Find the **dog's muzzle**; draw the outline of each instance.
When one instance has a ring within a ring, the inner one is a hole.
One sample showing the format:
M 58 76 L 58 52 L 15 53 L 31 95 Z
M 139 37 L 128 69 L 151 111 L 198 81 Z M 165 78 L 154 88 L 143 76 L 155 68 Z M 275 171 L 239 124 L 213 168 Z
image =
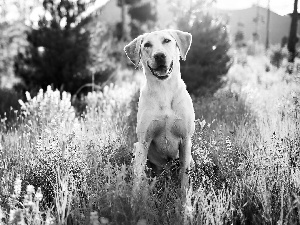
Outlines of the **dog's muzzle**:
M 155 68 L 149 67 L 151 66 L 147 63 L 148 66 L 152 74 L 156 77 L 161 80 L 166 80 L 164 79 L 168 78 L 171 73 L 173 69 L 173 61 L 172 61 L 169 67 L 169 69 L 167 66 L 163 65 L 159 65 L 159 66 Z

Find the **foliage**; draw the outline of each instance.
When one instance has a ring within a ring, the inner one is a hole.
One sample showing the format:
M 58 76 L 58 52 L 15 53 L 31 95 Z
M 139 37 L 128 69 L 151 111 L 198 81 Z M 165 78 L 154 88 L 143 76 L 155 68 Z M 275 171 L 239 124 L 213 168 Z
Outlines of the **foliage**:
M 191 26 L 187 26 L 188 23 L 179 22 L 179 29 L 190 32 L 194 38 L 190 49 L 187 55 L 186 61 L 181 63 L 181 69 L 182 77 L 186 84 L 189 91 L 196 94 L 214 93 L 221 85 L 221 79 L 222 75 L 226 74 L 229 68 L 229 64 L 231 59 L 228 52 L 230 46 L 229 43 L 229 38 L 226 26 L 222 21 L 207 14 L 205 14 L 200 17 L 195 19 L 195 20 Z
M 90 33 L 89 53 L 90 57 L 89 69 L 91 73 L 94 73 L 94 82 L 99 83 L 103 83 L 117 70 L 116 65 L 119 60 L 120 62 L 120 43 L 116 43 L 116 42 L 113 38 L 112 32 L 110 32 L 109 28 L 103 24 L 101 20 L 97 19 L 97 14 L 94 18 L 93 16 L 88 17 L 81 22 L 81 26 Z
M 244 33 L 243 32 L 239 30 L 239 32 L 238 30 L 235 36 L 235 42 L 239 42 L 244 40 Z
M 282 48 L 286 47 L 286 46 L 288 42 L 288 37 L 284 36 L 283 38 L 282 36 L 281 45 Z
M 101 127 L 97 128 L 103 133 L 103 138 L 108 140 L 113 139 L 119 144 L 113 147 L 116 149 L 114 154 L 118 162 L 129 163 L 131 159 L 131 151 L 124 151 L 124 145 L 128 147 L 133 145 L 136 141 L 135 130 L 136 125 L 137 103 L 139 93 L 137 90 L 136 83 L 128 84 L 130 83 L 119 86 L 111 84 L 105 87 L 103 91 L 98 93 L 94 92 L 89 93 L 84 99 L 87 105 L 86 113 L 84 113 L 85 122 L 88 124 L 95 124 L 92 126 L 97 126 L 94 121 L 102 120 L 99 124 L 105 123 L 105 128 Z M 109 127 L 116 132 L 114 132 L 109 134 L 104 131 Z
M 23 51 L 26 45 L 27 45 L 26 40 L 26 36 L 25 32 L 30 29 L 19 21 L 15 22 L 11 23 L 6 22 L 0 23 L 0 28 L 1 32 L 0 39 L 0 87 L 4 87 L 11 88 L 12 86 L 14 74 L 13 69 L 13 61 L 15 56 L 17 55 L 18 51 Z
M 18 101 L 21 97 L 22 96 L 15 91 L 10 89 L 0 89 L 0 119 L 1 119 L 10 125 L 13 120 L 16 119 L 16 110 L 19 110 L 20 108 Z
M 26 195 L 24 192 L 24 196 L 21 196 L 21 189 L 22 181 L 19 174 L 17 176 L 14 183 L 14 188 L 13 193 L 9 196 L 11 197 L 9 205 L 10 209 L 9 218 L 2 214 L 1 217 L 1 222 L 8 221 L 8 224 L 21 224 L 23 225 L 28 224 L 39 225 L 47 223 L 50 224 L 55 220 L 51 214 L 50 216 L 50 211 L 44 212 L 40 210 L 40 203 L 43 198 L 43 196 L 40 186 L 35 192 L 35 187 L 31 185 L 27 185 L 26 190 Z M 45 223 L 42 222 L 43 214 L 47 214 L 46 215 Z M 20 200 L 22 197 L 23 201 L 21 203 Z
M 288 52 L 286 48 L 282 48 L 278 46 L 273 46 L 271 49 L 270 60 L 271 64 L 277 67 L 278 68 L 280 68 L 282 64 L 283 59 L 287 58 L 288 56 Z
M 132 0 L 130 1 L 125 1 L 125 4 L 127 4 L 129 8 L 128 11 L 128 15 L 130 16 L 131 20 L 129 24 L 130 34 L 131 38 L 134 38 L 141 34 L 146 32 L 152 28 L 153 28 L 156 21 L 157 20 L 155 6 L 155 2 L 146 2 L 138 0 Z M 122 24 L 121 22 L 116 25 L 116 33 L 119 40 L 122 36 Z M 121 1 L 118 1 L 118 7 L 122 7 Z
M 89 47 L 89 42 L 90 34 L 86 31 L 79 24 L 82 14 L 88 5 L 88 2 L 82 1 L 74 1 L 64 0 L 56 2 L 44 0 L 43 5 L 45 13 L 38 22 L 38 27 L 28 32 L 27 37 L 29 44 L 24 53 L 20 52 L 16 58 L 15 63 L 15 72 L 18 77 L 22 78 L 22 82 L 21 88 L 32 92 L 36 92 L 41 88 L 46 89 L 47 85 L 52 85 L 56 88 L 62 89 L 74 94 L 78 88 L 91 80 L 91 73 L 88 68 L 90 62 Z M 51 15 L 51 19 L 46 19 L 46 15 Z
M 286 74 L 284 68 L 271 67 L 269 72 L 265 72 L 264 62 L 269 59 L 259 55 L 246 57 L 246 64 L 233 63 L 226 77 L 226 85 L 208 98 L 195 98 L 196 128 L 193 138 L 192 154 L 196 166 L 190 171 L 191 185 L 187 192 L 187 206 L 183 207 L 178 183 L 171 171 L 165 171 L 161 176 L 151 179 L 144 176 L 141 182 L 141 191 L 133 194 L 133 168 L 131 160 L 131 153 L 135 139 L 136 110 L 138 98 L 138 87 L 133 81 L 105 87 L 101 93 L 90 93 L 85 99 L 88 108 L 83 116 L 74 118 L 69 112 L 70 107 L 57 108 L 61 103 L 61 98 L 57 91 L 49 90 L 38 98 L 44 98 L 37 104 L 32 100 L 28 100 L 28 109 L 39 113 L 30 112 L 17 128 L 0 133 L 0 216 L 5 215 L 4 222 L 8 222 L 8 214 L 11 210 L 10 205 L 16 177 L 22 179 L 22 185 L 14 192 L 24 196 L 28 195 L 25 187 L 30 184 L 41 188 L 43 198 L 39 205 L 40 210 L 53 218 L 52 224 L 62 223 L 67 220 L 67 224 L 142 224 L 183 224 L 182 215 L 185 210 L 188 224 L 299 224 L 300 169 L 299 146 L 300 142 L 299 109 L 300 88 L 297 79 Z M 26 214 L 21 205 L 22 197 L 13 201 L 15 209 Z M 70 120 L 62 121 L 58 113 L 43 113 L 53 109 L 64 113 Z M 46 114 L 51 118 L 50 122 L 34 123 L 35 117 L 44 118 Z M 13 221 L 20 222 L 22 213 L 11 213 Z M 64 105 L 70 106 L 70 97 L 63 100 L 69 103 Z M 47 223 L 43 217 L 40 224 Z M 54 208 L 50 207 L 47 202 L 54 204 Z M 44 102 L 50 106 L 44 107 Z
M 133 5 L 128 11 L 129 16 L 130 14 L 131 20 L 130 26 L 131 28 L 131 37 L 134 38 L 141 34 L 146 32 L 152 28 L 157 19 L 156 16 L 155 5 L 151 2 L 146 2 L 135 6 Z
M 128 12 L 130 16 L 132 19 L 140 21 L 142 23 L 144 23 L 150 20 L 153 21 L 157 20 L 156 19 L 155 16 L 152 11 L 152 7 L 153 7 L 151 3 L 146 3 L 148 4 L 138 5 L 134 7 L 131 7 Z
M 292 63 L 294 63 L 294 60 L 296 56 L 296 44 L 298 41 L 299 40 L 297 36 L 298 18 L 298 14 L 297 10 L 298 6 L 298 0 L 294 0 L 294 9 L 292 14 L 291 15 L 291 23 L 289 35 L 287 46 L 289 52 L 289 56 L 288 61 Z M 289 73 L 293 72 L 289 70 Z
M 181 71 L 182 77 L 186 84 L 188 91 L 197 95 L 213 93 L 221 86 L 221 78 L 228 70 L 231 59 L 228 52 L 230 47 L 229 41 L 229 37 L 226 25 L 220 18 L 217 18 L 204 11 L 214 1 L 206 1 L 196 0 L 191 2 L 189 8 L 183 8 L 184 6 L 179 2 L 173 6 L 174 17 L 175 16 L 178 29 L 192 33 L 193 39 L 192 44 L 187 55 L 186 61 L 181 63 Z M 184 13 L 179 12 L 182 9 Z
M 239 48 L 245 46 L 244 40 L 245 36 L 244 38 L 244 33 L 240 30 L 238 30 L 235 35 L 235 38 L 234 39 L 237 47 Z
M 118 6 L 120 7 L 122 5 L 122 1 L 124 1 L 125 4 L 130 5 L 135 4 L 140 2 L 140 0 L 118 0 L 117 3 Z
M 35 97 L 31 99 L 30 93 L 26 91 L 26 102 L 19 100 L 21 107 L 22 114 L 29 120 L 33 121 L 40 125 L 42 124 L 46 124 L 50 123 L 54 120 L 60 123 L 64 123 L 69 121 L 73 121 L 75 118 L 75 111 L 71 103 L 71 96 L 69 93 L 65 92 L 60 93 L 58 90 L 53 91 L 49 85 L 45 93 L 42 88 Z

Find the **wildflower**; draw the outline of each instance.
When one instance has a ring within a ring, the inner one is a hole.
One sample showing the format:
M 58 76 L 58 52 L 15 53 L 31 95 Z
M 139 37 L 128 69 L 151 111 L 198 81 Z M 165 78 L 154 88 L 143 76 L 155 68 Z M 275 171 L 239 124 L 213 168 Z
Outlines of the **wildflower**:
M 55 219 L 52 215 L 51 217 L 50 210 L 48 210 L 46 214 L 46 216 L 45 225 L 53 225 L 55 221 Z
M 38 189 L 35 195 L 35 200 L 37 201 L 41 201 L 43 197 L 43 195 L 41 191 L 41 189 L 39 186 Z
M 35 203 L 33 201 L 33 196 L 32 196 L 34 192 L 35 192 L 34 187 L 33 185 L 28 185 L 26 189 L 27 193 L 24 197 L 24 205 L 28 210 L 30 207 L 34 207 L 35 205 Z
M 27 101 L 30 101 L 31 100 L 31 96 L 29 92 L 27 90 L 25 93 Z
M 99 216 L 98 218 L 98 212 L 96 211 L 92 212 L 90 212 L 90 217 L 91 225 L 100 225 L 100 222 L 98 220 Z
M 147 223 L 146 219 L 140 219 L 137 223 L 137 225 L 147 225 Z
M 28 185 L 26 189 L 28 195 L 30 195 L 34 193 L 35 191 L 34 186 L 32 185 Z
M 9 222 L 11 223 L 14 219 L 15 211 L 17 210 L 11 209 L 9 213 Z
M 20 196 L 21 190 L 21 185 L 22 181 L 19 174 L 18 174 L 15 181 L 14 186 L 14 190 L 15 196 L 16 198 Z
M 200 122 L 201 128 L 204 128 L 205 124 L 206 126 L 206 122 L 207 121 L 203 120 Z
M 12 210 L 10 210 L 9 219 L 9 224 L 15 224 L 26 225 L 24 220 L 24 216 L 23 211 L 19 209 L 17 210 L 10 209 Z
M 26 208 L 28 206 L 31 205 L 30 197 L 27 193 L 25 196 L 24 194 L 24 198 L 23 203 Z
M 226 143 L 227 149 L 229 152 L 232 148 L 232 143 L 229 137 L 226 137 L 226 142 L 225 140 Z
M 55 219 L 51 216 L 50 216 L 46 218 L 45 225 L 50 225 L 54 224 Z
M 24 215 L 22 211 L 20 209 L 20 215 L 19 213 L 20 217 L 20 218 L 17 224 L 20 225 L 26 225 L 24 218 Z
M 4 217 L 5 219 L 5 215 L 2 209 L 1 208 L 0 206 L 0 225 L 2 225 L 2 222 L 1 222 Z
M 109 222 L 108 218 L 102 217 L 100 217 L 100 223 L 101 225 L 104 224 L 109 224 Z

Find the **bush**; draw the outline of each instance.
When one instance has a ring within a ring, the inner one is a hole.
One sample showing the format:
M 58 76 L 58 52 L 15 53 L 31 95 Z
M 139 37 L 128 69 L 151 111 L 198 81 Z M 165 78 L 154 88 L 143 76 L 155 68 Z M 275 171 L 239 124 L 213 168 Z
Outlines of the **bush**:
M 247 55 L 254 56 L 261 55 L 265 53 L 265 47 L 261 44 L 255 41 L 248 41 L 247 44 L 246 49 Z
M 15 91 L 14 90 L 6 89 L 0 89 L 0 119 L 2 119 L 2 121 L 7 123 L 8 127 L 10 123 L 12 123 L 17 116 L 16 110 L 19 110 L 20 108 L 18 101 L 20 99 L 21 95 Z
M 181 30 L 190 32 L 193 36 L 193 41 L 185 62 L 181 63 L 182 78 L 186 82 L 188 91 L 196 94 L 213 93 L 221 86 L 222 82 L 221 76 L 226 74 L 230 66 L 231 59 L 228 53 L 230 47 L 229 40 L 229 36 L 227 30 L 226 25 L 223 21 L 208 14 L 204 14 L 199 16 L 191 23 L 186 23 L 187 18 L 179 19 L 178 25 Z
M 44 92 L 41 88 L 36 97 L 32 98 L 29 93 L 30 92 L 26 92 L 26 98 L 27 102 L 23 102 L 22 100 L 18 100 L 21 106 L 22 115 L 23 114 L 27 120 L 31 120 L 32 123 L 36 122 L 39 125 L 47 124 L 55 122 L 60 123 L 71 122 L 75 120 L 75 110 L 71 103 L 71 95 L 66 92 L 59 93 L 61 92 L 57 90 L 53 91 L 49 85 L 46 92 Z
M 136 124 L 137 104 L 139 93 L 136 83 L 130 84 L 128 83 L 121 86 L 110 84 L 109 86 L 105 86 L 103 92 L 92 92 L 87 95 L 83 101 L 87 103 L 87 108 L 86 112 L 83 116 L 86 123 L 94 127 L 102 133 L 106 143 L 114 143 L 114 146 L 108 146 L 106 154 L 111 155 L 110 151 L 113 147 L 114 151 L 113 155 L 115 155 L 115 162 L 129 164 L 131 160 L 131 151 L 125 151 L 125 149 L 132 148 L 134 143 L 136 142 L 136 134 L 135 132 Z M 108 129 L 110 133 L 106 133 Z M 106 128 L 103 130 L 103 125 Z
M 282 65 L 283 60 L 288 57 L 288 52 L 286 48 L 282 48 L 278 45 L 279 46 L 273 46 L 270 51 L 271 51 L 270 54 L 270 60 L 271 64 L 278 68 Z
M 88 2 L 66 0 L 66 1 L 51 1 L 43 0 L 44 15 L 51 14 L 51 20 L 41 17 L 38 23 L 38 27 L 27 32 L 27 37 L 28 45 L 24 52 L 19 52 L 15 59 L 15 74 L 24 81 L 16 87 L 18 88 L 28 90 L 35 94 L 41 87 L 45 90 L 48 85 L 52 85 L 56 88 L 67 91 L 73 94 L 84 84 L 92 82 L 92 71 L 88 70 L 88 66 L 92 60 L 89 50 L 90 40 L 90 32 L 85 29 L 80 23 L 80 19 L 88 4 Z
M 49 85 L 45 93 L 41 88 L 36 97 L 31 98 L 30 94 L 26 91 L 26 102 L 19 100 L 21 107 L 22 123 L 18 129 L 23 132 L 22 135 L 27 135 L 28 139 L 28 143 L 22 146 L 22 150 L 25 155 L 23 168 L 27 172 L 23 175 L 25 184 L 31 184 L 37 187 L 43 187 L 44 199 L 43 204 L 49 205 L 53 204 L 54 198 L 54 193 L 57 169 L 68 168 L 73 176 L 77 176 L 78 183 L 81 181 L 81 175 L 85 168 L 84 156 L 77 150 L 75 137 L 73 133 L 69 131 L 70 127 L 78 125 L 78 120 L 75 119 L 75 111 L 71 103 L 71 94 L 64 92 L 61 93 L 57 90 L 53 91 Z

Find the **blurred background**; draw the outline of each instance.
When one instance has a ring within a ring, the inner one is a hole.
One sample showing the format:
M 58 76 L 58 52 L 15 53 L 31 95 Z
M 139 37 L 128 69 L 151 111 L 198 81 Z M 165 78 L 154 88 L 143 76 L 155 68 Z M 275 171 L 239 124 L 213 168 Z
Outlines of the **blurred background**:
M 291 66 L 297 57 L 297 22 L 298 18 L 297 5 L 297 0 L 245 0 L 237 2 L 233 0 L 191 0 L 187 1 L 173 0 L 24 0 L 0 0 L 0 116 L 13 108 L 18 109 L 19 105 L 17 100 L 23 98 L 26 91 L 35 96 L 40 88 L 45 90 L 47 86 L 71 93 L 75 99 L 93 90 L 99 90 L 108 83 L 134 79 L 136 72 L 123 52 L 123 48 L 128 42 L 142 33 L 160 29 L 172 28 L 190 32 L 193 36 L 193 42 L 186 61 L 181 63 L 182 77 L 186 84 L 189 92 L 196 96 L 211 95 L 222 86 L 224 76 L 228 71 L 235 60 L 244 61 L 242 55 L 268 54 L 269 62 L 265 63 L 266 71 L 270 69 L 268 64 L 273 64 L 278 69 L 286 59 L 287 71 L 292 74 L 296 67 Z M 235 58 L 237 52 L 242 54 Z

